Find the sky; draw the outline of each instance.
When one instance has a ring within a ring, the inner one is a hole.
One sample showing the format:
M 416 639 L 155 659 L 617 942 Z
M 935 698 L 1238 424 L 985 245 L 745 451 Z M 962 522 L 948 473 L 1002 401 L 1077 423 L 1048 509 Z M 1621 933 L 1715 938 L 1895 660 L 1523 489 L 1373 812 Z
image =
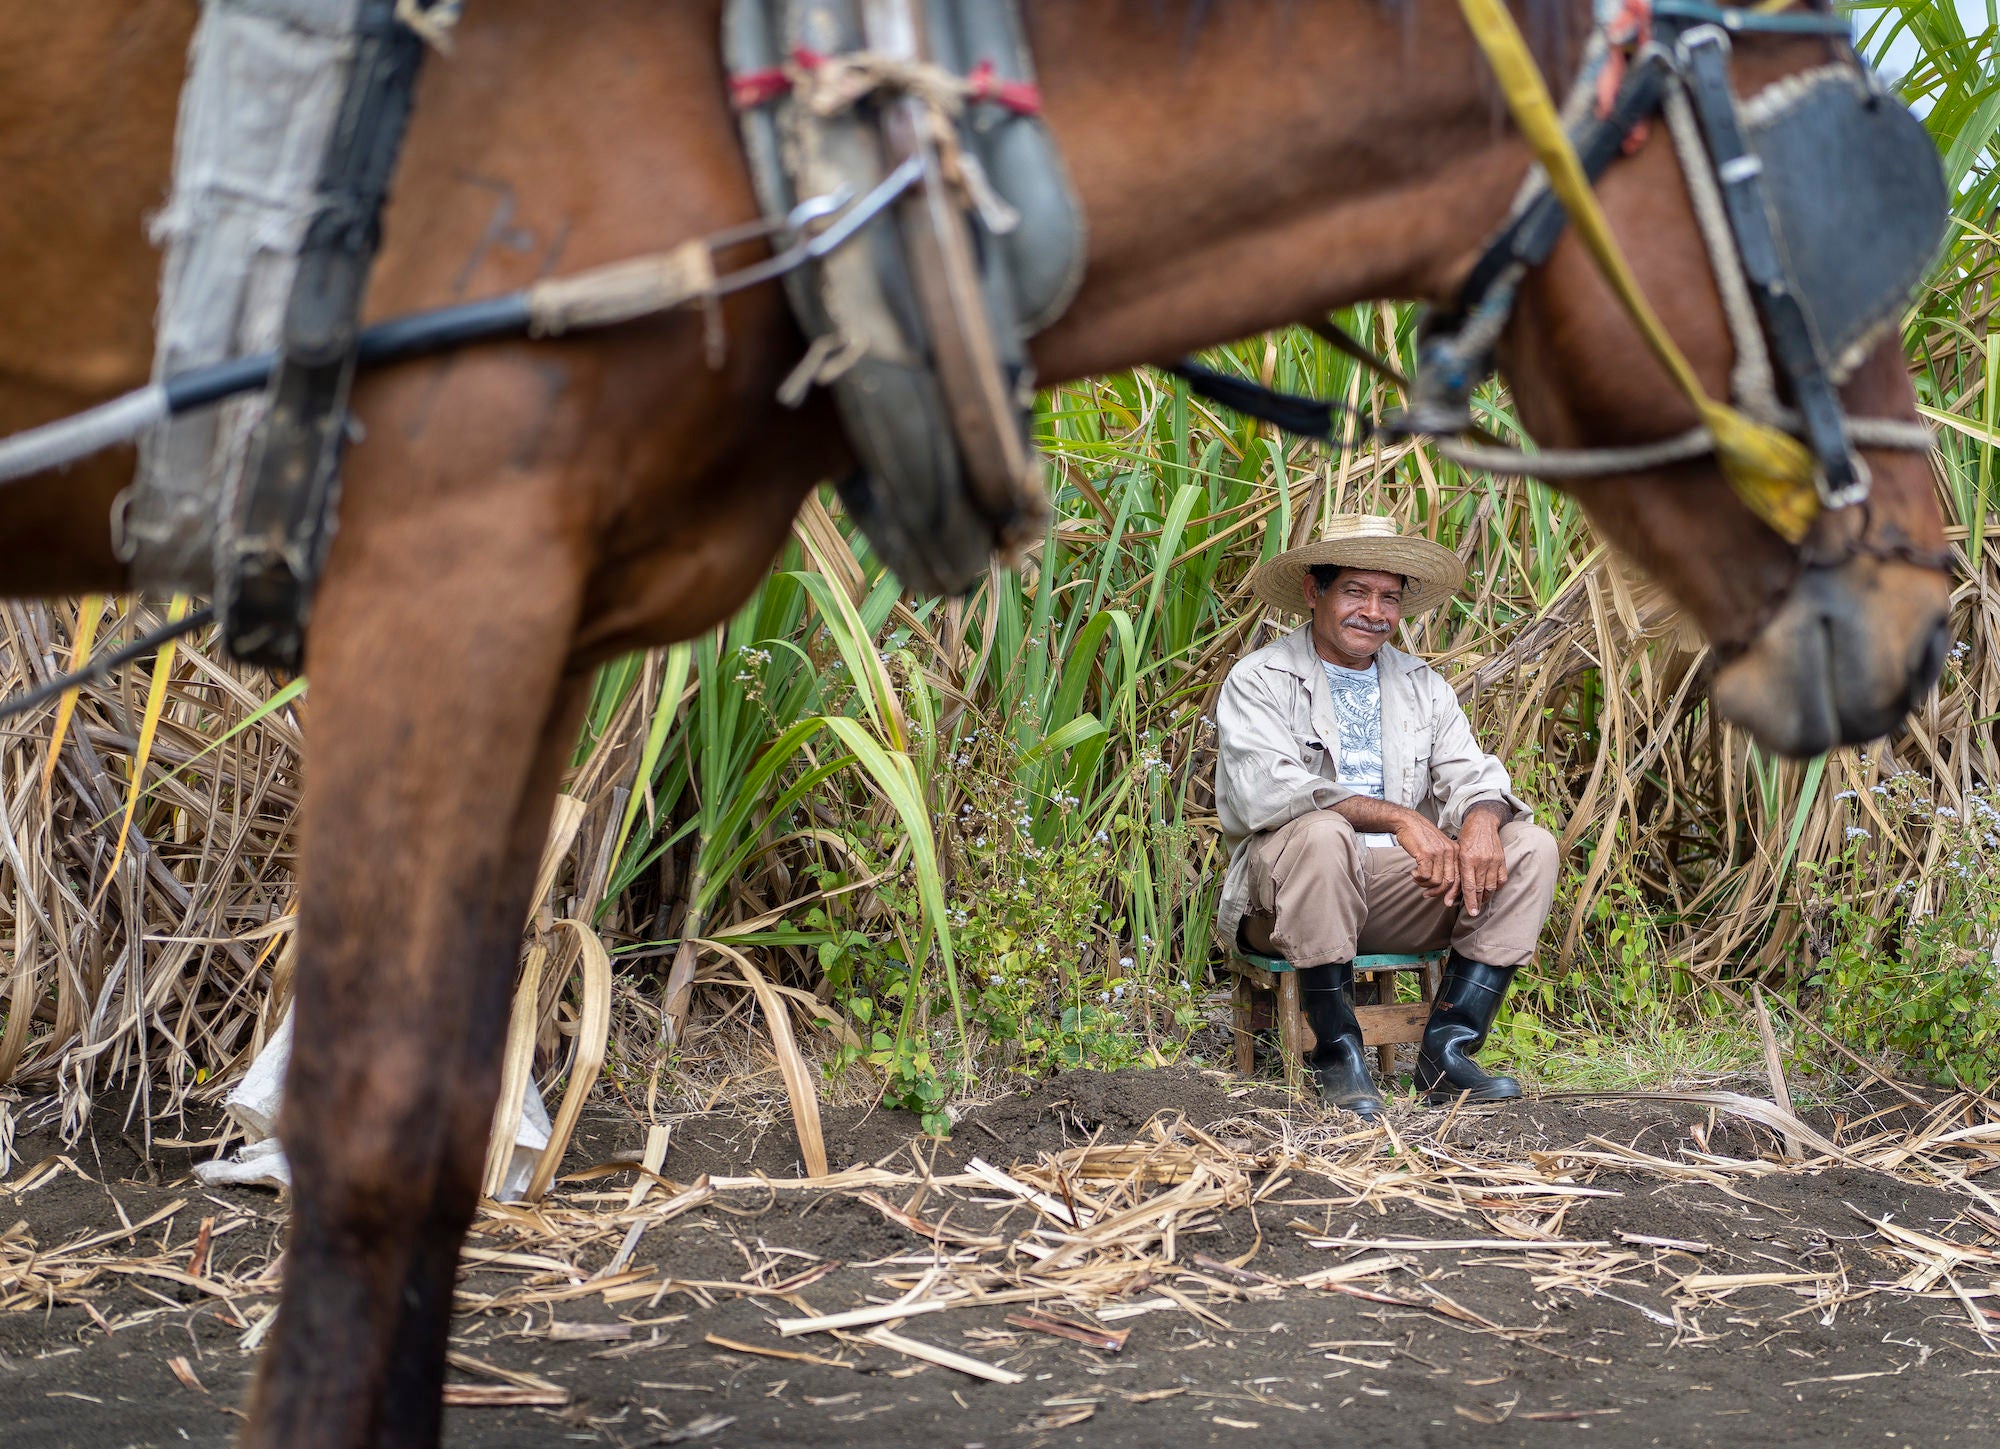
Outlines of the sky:
M 1991 23 L 1988 0 L 1933 0 L 1940 5 L 1954 3 L 1969 34 L 1977 34 Z M 1884 60 L 1882 70 L 1889 79 L 1897 79 L 1909 64 L 1914 54 L 1914 48 L 1906 35 L 1899 37 Z M 1856 33 L 1862 33 L 1880 11 L 1879 7 L 1857 5 L 1853 10 Z

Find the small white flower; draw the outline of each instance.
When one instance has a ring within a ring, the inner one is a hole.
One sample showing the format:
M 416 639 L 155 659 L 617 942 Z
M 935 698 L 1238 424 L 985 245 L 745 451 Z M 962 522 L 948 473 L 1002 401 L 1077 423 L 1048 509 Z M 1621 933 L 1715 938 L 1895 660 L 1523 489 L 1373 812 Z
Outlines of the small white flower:
M 1869 838 L 1870 832 L 1863 827 L 1851 825 L 1846 828 L 1845 834 L 1847 839 L 1851 840 L 1859 838 Z
M 1134 957 L 1127 955 L 1119 957 L 1119 964 L 1122 969 L 1131 969 L 1135 964 Z
M 1858 792 L 1853 789 L 1849 789 L 1839 792 L 1834 798 L 1836 802 L 1853 800 L 1858 798 Z

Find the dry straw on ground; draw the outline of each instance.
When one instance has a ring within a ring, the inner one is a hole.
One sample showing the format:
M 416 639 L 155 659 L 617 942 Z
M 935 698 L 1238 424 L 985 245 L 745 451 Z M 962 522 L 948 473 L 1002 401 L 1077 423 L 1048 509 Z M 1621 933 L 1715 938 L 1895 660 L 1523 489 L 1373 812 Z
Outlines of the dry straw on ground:
M 1823 1136 L 1772 1103 L 1725 1093 L 1686 1095 L 1711 1118 L 1643 1147 L 1595 1135 L 1525 1147 L 1485 1119 L 1436 1112 L 1378 1129 L 1269 1104 L 1199 1127 L 1178 1112 L 1157 1116 L 1128 1141 L 1093 1140 L 1003 1167 L 974 1158 L 957 1171 L 933 1171 L 921 1151 L 895 1155 L 907 1167 L 860 1167 L 805 1179 L 703 1176 L 685 1185 L 638 1172 L 639 1196 L 622 1179 L 636 1164 L 612 1162 L 574 1174 L 536 1207 L 485 1204 L 466 1249 L 460 1311 L 514 1316 L 593 1299 L 626 1320 L 748 1296 L 768 1302 L 769 1335 L 709 1343 L 740 1354 L 840 1365 L 879 1349 L 1010 1383 L 1007 1369 L 900 1334 L 900 1328 L 970 1308 L 1008 1306 L 1010 1326 L 1116 1352 L 1132 1319 L 1164 1312 L 1227 1329 L 1229 1304 L 1311 1291 L 1401 1307 L 1533 1347 L 1561 1330 L 1498 1321 L 1446 1293 L 1435 1268 L 1468 1262 L 1520 1271 L 1533 1289 L 1615 1298 L 1688 1343 L 1703 1341 L 1702 1315 L 1750 1288 L 1781 1288 L 1825 1327 L 1849 1305 L 1877 1294 L 1933 1301 L 1990 1343 L 2000 1294 L 2000 1203 L 1973 1179 L 2000 1163 L 2000 1120 L 1991 1101 L 1961 1094 L 1918 1112 L 1892 1109 Z M 136 1223 L 64 1242 L 36 1243 L 23 1224 L 0 1236 L 0 1313 L 97 1304 L 125 1280 L 174 1287 L 213 1302 L 253 1348 L 267 1330 L 276 1277 L 265 1216 L 256 1206 L 177 1197 Z M 1573 1233 L 1565 1223 L 1581 1201 L 1642 1197 L 1663 1183 L 1698 1183 L 1762 1209 L 1757 1185 L 1839 1170 L 1934 1188 L 1960 1200 L 1958 1220 L 1940 1231 L 1853 1209 L 1852 1252 L 1808 1248 L 1815 1267 L 1718 1272 L 1706 1241 L 1621 1231 L 1614 1237 Z M 648 1232 L 710 1206 L 753 1220 L 780 1198 L 799 1204 L 846 1198 L 909 1234 L 915 1251 L 856 1266 L 758 1240 L 747 1272 L 733 1280 L 680 1277 L 632 1251 Z M 1284 1278 L 1252 1267 L 1267 1234 L 1291 1234 L 1327 1256 L 1327 1266 Z M 868 1268 L 878 1289 L 858 1308 L 823 1313 L 803 1295 L 846 1267 Z M 0 1184 L 0 1197 L 19 1202 L 80 1165 L 55 1154 Z M 575 1324 L 564 1337 L 605 1342 L 612 1357 L 659 1345 L 623 1323 Z M 1201 1251 L 1211 1229 L 1229 1217 L 1256 1226 L 1251 1250 L 1226 1261 Z M 461 1365 L 542 1397 L 491 1402 L 562 1402 L 559 1385 L 475 1362 Z M 1766 1129 L 1750 1151 L 1723 1152 L 1711 1141 L 1730 1118 Z M 1371 1234 L 1370 1219 L 1413 1210 L 1424 1230 Z M 1811 1144 L 1800 1158 L 1782 1150 L 1787 1134 Z

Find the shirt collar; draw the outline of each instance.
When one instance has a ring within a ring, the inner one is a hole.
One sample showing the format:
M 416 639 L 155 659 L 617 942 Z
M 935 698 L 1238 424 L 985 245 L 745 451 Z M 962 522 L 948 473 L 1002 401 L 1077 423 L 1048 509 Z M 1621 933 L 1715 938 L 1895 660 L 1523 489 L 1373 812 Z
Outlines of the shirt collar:
M 1267 667 L 1277 668 L 1309 683 L 1314 679 L 1325 679 L 1324 661 L 1318 654 L 1312 641 L 1309 619 L 1277 642 Z M 1378 677 L 1386 687 L 1387 680 L 1406 672 L 1410 657 L 1386 642 L 1376 654 Z

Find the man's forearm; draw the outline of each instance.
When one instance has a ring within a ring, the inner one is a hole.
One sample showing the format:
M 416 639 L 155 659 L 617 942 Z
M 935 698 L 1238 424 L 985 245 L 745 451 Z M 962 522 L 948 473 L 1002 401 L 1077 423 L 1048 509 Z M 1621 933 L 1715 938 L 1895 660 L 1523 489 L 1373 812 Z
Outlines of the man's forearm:
M 1352 795 L 1331 807 L 1358 830 L 1373 833 L 1394 833 L 1415 813 L 1406 807 L 1366 796 Z M 1514 812 L 1504 800 L 1490 799 L 1477 802 L 1466 811 L 1466 823 L 1470 823 L 1474 816 L 1482 814 L 1490 815 L 1495 829 L 1510 823 Z
M 1371 833 L 1394 833 L 1413 812 L 1404 807 L 1383 800 L 1361 795 L 1351 795 L 1330 808 L 1344 817 L 1356 830 Z

